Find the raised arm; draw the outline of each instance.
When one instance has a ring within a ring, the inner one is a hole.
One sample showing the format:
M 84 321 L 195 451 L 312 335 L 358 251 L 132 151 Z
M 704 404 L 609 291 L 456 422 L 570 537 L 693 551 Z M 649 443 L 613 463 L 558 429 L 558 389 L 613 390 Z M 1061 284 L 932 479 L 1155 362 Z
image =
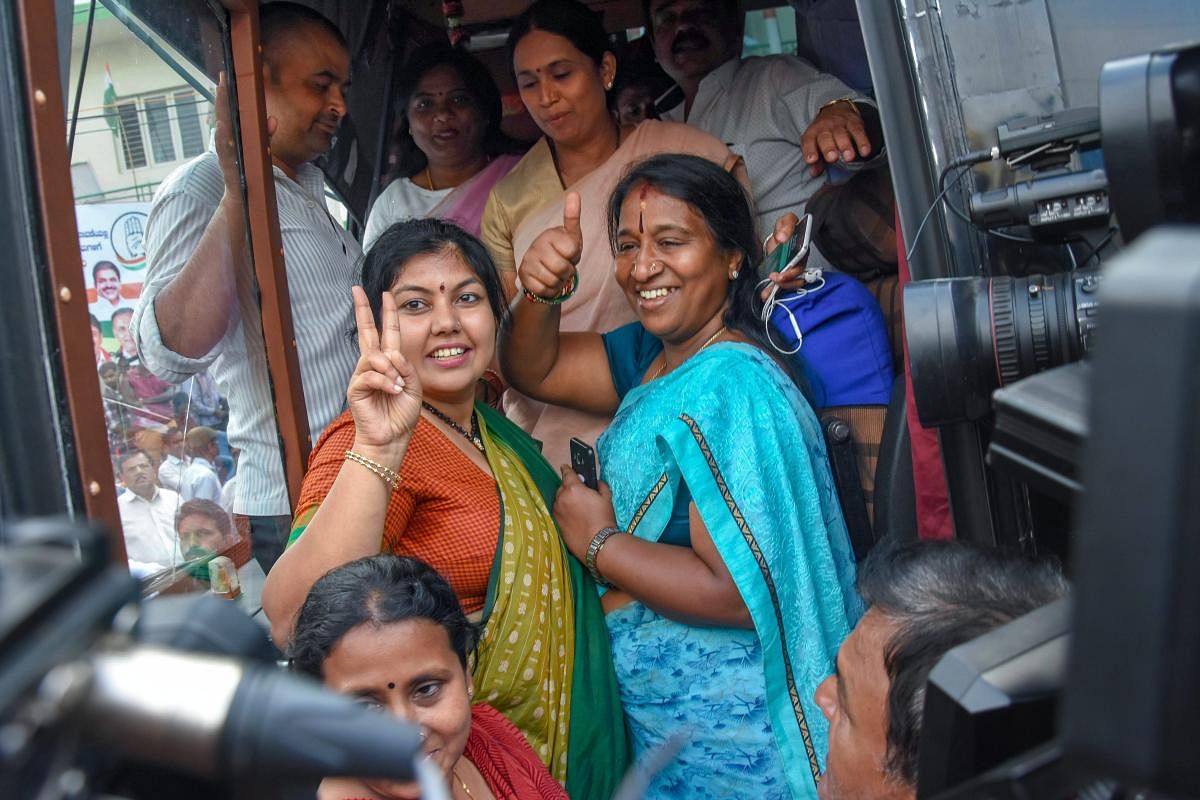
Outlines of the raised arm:
M 290 638 L 295 617 L 314 582 L 330 569 L 360 557 L 380 553 L 385 516 L 394 486 L 365 463 L 346 457 L 331 488 L 302 535 L 278 560 L 265 581 L 262 596 L 263 609 L 271 623 L 272 637 L 281 648 Z M 355 311 L 361 357 L 347 389 L 347 400 L 356 427 L 351 452 L 386 471 L 398 472 L 420 414 L 422 392 L 416 372 L 400 352 L 400 335 L 395 302 L 390 292 L 384 292 L 381 312 L 382 334 L 376 330 L 368 300 L 360 287 L 353 287 Z
M 224 183 L 224 193 L 198 244 L 184 265 L 154 298 L 153 310 L 163 344 L 172 351 L 186 358 L 198 359 L 210 352 L 224 336 L 237 307 L 237 270 L 250 270 L 246 238 L 246 226 L 237 161 L 237 147 L 234 139 L 228 99 L 227 79 L 224 73 L 219 78 L 215 101 L 216 123 L 215 140 Z M 199 297 L 205 298 L 204 313 L 195 314 L 195 300 Z M 272 133 L 274 120 L 268 120 L 268 134 Z
M 518 279 L 521 287 L 511 305 L 511 313 L 501 332 L 499 361 L 507 381 L 521 392 L 537 400 L 595 413 L 612 414 L 619 404 L 602 339 L 598 333 L 564 333 L 560 331 L 561 306 L 557 300 L 571 291 L 583 245 L 580 223 L 580 199 L 578 193 L 570 192 L 565 195 L 563 225 L 542 232 L 526 252 L 518 269 Z

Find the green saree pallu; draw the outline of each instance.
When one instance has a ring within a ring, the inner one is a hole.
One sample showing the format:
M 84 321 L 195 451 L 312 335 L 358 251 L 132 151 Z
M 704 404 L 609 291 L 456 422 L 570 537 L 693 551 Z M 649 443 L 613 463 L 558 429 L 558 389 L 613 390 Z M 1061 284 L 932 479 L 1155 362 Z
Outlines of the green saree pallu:
M 473 671 L 477 689 L 476 700 L 494 705 L 524 733 L 534 749 L 574 800 L 610 798 L 628 762 L 629 750 L 615 677 L 608 634 L 595 585 L 580 563 L 566 551 L 550 512 L 560 476 L 541 455 L 535 441 L 499 413 L 477 403 L 487 459 L 495 478 L 501 502 L 501 529 L 490 577 L 483 615 L 483 629 Z

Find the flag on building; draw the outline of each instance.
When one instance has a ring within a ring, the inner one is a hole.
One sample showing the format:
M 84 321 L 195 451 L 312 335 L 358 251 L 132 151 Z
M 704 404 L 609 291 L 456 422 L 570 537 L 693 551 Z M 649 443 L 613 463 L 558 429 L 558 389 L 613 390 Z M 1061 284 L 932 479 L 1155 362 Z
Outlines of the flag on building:
M 104 78 L 103 106 L 105 118 L 109 127 L 114 135 L 118 134 L 119 130 L 119 115 L 117 109 L 117 96 L 108 64 L 106 63 L 105 67 Z

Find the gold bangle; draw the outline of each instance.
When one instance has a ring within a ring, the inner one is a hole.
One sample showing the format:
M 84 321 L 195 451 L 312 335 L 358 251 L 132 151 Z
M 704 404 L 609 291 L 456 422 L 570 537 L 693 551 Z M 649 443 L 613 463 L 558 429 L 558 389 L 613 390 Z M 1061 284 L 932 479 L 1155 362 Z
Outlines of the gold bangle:
M 359 464 L 379 476 L 389 487 L 393 491 L 397 488 L 400 482 L 400 477 L 399 473 L 379 463 L 348 449 L 345 453 L 345 459 Z
M 842 97 L 827 102 L 821 105 L 818 110 L 818 116 L 827 108 L 834 106 L 841 103 L 846 103 L 850 105 L 855 114 L 861 117 L 861 113 L 853 99 L 848 97 Z

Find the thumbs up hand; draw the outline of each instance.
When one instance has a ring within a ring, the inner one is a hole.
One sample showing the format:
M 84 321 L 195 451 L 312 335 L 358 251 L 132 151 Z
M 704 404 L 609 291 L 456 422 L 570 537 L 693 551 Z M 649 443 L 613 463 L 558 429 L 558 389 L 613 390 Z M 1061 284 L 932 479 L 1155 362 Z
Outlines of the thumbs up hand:
M 579 195 L 569 191 L 564 198 L 563 224 L 543 231 L 534 241 L 524 255 L 518 268 L 518 281 L 525 292 L 547 301 L 552 301 L 569 292 L 574 285 L 576 269 L 582 254 L 583 240 L 580 222 L 581 202 Z

